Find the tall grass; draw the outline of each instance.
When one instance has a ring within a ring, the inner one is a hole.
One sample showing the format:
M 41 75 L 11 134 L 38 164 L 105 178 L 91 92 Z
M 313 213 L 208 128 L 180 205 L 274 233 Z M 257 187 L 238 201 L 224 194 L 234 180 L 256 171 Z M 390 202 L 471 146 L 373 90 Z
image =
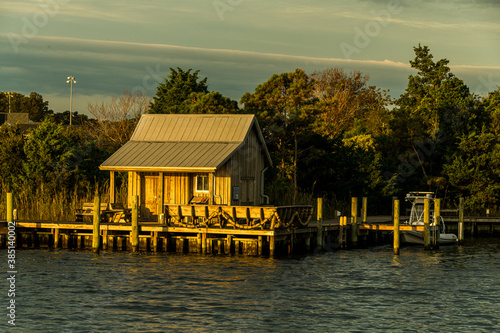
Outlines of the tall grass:
M 68 193 L 65 189 L 52 194 L 42 188 L 33 189 L 29 187 L 24 187 L 23 189 L 13 193 L 14 201 L 14 207 L 18 212 L 18 219 L 23 220 L 60 221 L 75 221 L 75 214 L 76 210 L 82 208 L 84 202 L 93 202 L 95 195 L 98 194 L 101 196 L 101 202 L 109 202 L 109 183 L 107 182 L 101 186 L 97 184 L 93 186 L 89 185 L 83 188 L 76 188 L 71 192 Z M 122 202 L 126 207 L 127 193 L 127 183 L 123 182 L 116 190 L 117 202 Z M 2 219 L 6 216 L 6 195 L 7 191 L 2 190 L 2 196 L 0 204 L 0 215 Z

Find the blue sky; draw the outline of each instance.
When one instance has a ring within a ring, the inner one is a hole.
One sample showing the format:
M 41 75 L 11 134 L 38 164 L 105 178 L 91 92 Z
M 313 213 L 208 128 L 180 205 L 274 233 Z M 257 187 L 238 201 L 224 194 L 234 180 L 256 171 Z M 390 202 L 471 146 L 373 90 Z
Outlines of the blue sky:
M 0 4 L 0 91 L 13 91 L 25 94 L 36 91 L 49 101 L 49 107 L 58 113 L 69 109 L 69 86 L 66 82 L 66 76 L 74 75 L 77 81 L 73 91 L 73 110 L 87 114 L 87 103 L 105 102 L 127 90 L 145 90 L 151 97 L 155 94 L 157 85 L 167 76 L 170 67 L 199 69 L 201 77 L 208 77 L 209 89 L 237 100 L 247 91 L 252 91 L 272 75 L 301 68 L 310 73 L 330 67 L 340 67 L 347 71 L 358 70 L 370 76 L 369 84 L 389 90 L 392 97 L 398 97 L 407 86 L 408 75 L 414 73 L 407 62 L 414 58 L 413 47 L 419 44 L 428 45 L 435 59 L 448 58 L 453 73 L 465 81 L 472 91 L 481 94 L 494 90 L 500 83 L 500 1 L 494 0 L 293 0 L 283 1 L 261 0 L 185 0 L 181 1 L 159 0 L 124 1 L 104 0 L 42 0 L 38 1 L 4 0 Z

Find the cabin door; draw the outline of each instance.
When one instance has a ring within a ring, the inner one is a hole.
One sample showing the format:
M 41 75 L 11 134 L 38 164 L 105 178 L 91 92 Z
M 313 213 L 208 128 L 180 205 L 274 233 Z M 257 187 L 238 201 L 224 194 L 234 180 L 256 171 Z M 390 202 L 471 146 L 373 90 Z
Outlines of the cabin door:
M 157 216 L 158 202 L 158 175 L 145 175 L 144 180 L 144 194 L 143 192 L 144 203 L 141 207 L 141 216 L 145 218 L 153 218 Z

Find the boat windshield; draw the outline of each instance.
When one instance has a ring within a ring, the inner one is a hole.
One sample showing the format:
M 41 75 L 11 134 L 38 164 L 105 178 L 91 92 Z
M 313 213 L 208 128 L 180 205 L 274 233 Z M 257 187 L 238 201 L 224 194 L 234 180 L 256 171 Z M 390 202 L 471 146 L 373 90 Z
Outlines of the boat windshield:
M 422 204 L 415 204 L 412 206 L 410 220 L 410 224 L 419 223 L 424 223 L 424 205 Z
M 432 207 L 434 198 L 433 197 L 433 193 L 429 192 L 411 192 L 406 196 L 406 200 L 412 204 L 410 216 L 409 224 L 424 224 L 424 205 L 425 199 L 429 199 L 429 205 L 430 203 L 429 212 L 432 216 Z

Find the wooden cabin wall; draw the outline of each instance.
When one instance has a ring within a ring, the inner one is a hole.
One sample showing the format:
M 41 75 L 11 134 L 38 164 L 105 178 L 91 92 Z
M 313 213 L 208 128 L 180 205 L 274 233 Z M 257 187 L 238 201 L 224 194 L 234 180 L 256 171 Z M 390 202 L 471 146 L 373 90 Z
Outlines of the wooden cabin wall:
M 217 170 L 215 174 L 216 178 L 216 182 L 214 202 L 216 204 L 227 205 L 231 205 L 231 166 L 230 162 L 226 162 L 222 167 Z
M 128 196 L 128 207 L 132 208 L 132 199 L 134 195 L 139 195 L 140 213 L 141 217 L 146 218 L 153 218 L 163 212 L 161 207 L 165 204 L 188 204 L 189 201 L 193 194 L 191 174 L 187 173 L 155 172 L 136 172 L 132 171 L 128 173 L 129 177 Z M 160 176 L 163 176 L 163 183 L 161 183 Z
M 234 195 L 231 199 L 231 205 L 260 205 L 264 203 L 263 199 L 261 196 L 261 172 L 265 167 L 265 161 L 261 149 L 260 144 L 254 129 L 249 134 L 240 150 L 234 154 L 231 160 L 231 179 L 232 187 L 237 186 L 239 186 L 239 200 L 234 200 Z M 235 191 L 233 187 L 231 192 Z
M 164 204 L 188 204 L 190 199 L 193 195 L 193 186 L 192 174 L 186 173 L 180 173 L 164 172 L 163 196 Z

